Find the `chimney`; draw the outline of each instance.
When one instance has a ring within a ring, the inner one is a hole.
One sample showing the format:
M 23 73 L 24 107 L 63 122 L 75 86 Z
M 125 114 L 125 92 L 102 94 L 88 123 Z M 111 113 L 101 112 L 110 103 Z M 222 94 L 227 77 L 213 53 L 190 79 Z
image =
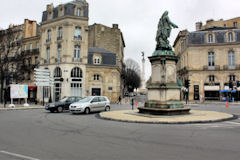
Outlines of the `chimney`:
M 201 30 L 202 26 L 202 22 L 196 22 L 195 26 L 196 24 L 196 31 L 197 31 Z
M 112 25 L 113 29 L 118 29 L 118 24 L 114 24 Z

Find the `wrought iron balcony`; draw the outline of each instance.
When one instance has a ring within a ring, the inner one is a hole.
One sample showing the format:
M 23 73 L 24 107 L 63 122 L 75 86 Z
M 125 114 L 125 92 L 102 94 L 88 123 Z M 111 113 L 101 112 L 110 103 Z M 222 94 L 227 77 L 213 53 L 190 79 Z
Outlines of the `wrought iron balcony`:
M 80 58 L 72 58 L 72 62 L 82 62 L 82 59 Z
M 74 36 L 74 40 L 82 40 L 82 38 L 79 34 L 79 36 Z
M 62 36 L 58 37 L 57 36 L 57 41 L 62 40 Z

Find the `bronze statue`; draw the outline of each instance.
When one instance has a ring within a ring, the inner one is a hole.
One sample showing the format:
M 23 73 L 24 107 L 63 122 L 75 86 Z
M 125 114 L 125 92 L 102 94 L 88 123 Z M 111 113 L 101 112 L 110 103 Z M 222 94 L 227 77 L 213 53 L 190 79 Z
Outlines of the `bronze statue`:
M 172 49 L 172 48 L 169 43 L 168 38 L 169 36 L 170 38 L 171 29 L 174 28 L 178 28 L 178 26 L 171 22 L 168 16 L 168 11 L 165 11 L 160 19 L 158 24 L 158 28 L 156 38 L 157 43 L 156 48 L 156 50 L 162 51 L 159 53 L 159 52 L 156 54 L 162 54 L 161 52 L 166 53 L 166 54 L 171 53 Z M 169 51 L 171 52 L 168 52 Z

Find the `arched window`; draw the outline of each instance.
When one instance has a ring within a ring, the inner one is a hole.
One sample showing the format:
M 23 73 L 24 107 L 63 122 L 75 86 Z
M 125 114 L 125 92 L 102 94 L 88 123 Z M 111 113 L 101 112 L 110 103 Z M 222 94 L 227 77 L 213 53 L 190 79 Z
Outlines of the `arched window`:
M 60 67 L 56 67 L 54 71 L 54 77 L 62 77 L 62 72 Z
M 99 80 L 100 78 L 101 77 L 97 74 L 94 74 L 93 80 L 94 79 L 95 80 Z
M 82 70 L 78 67 L 76 67 L 72 69 L 71 74 L 71 78 L 82 78 Z
M 213 43 L 213 36 L 214 35 L 210 34 L 208 36 L 208 41 L 209 43 Z
M 234 33 L 230 32 L 228 34 L 228 40 L 229 42 L 233 42 L 233 34 Z
M 100 64 L 100 57 L 99 56 L 95 56 L 94 59 L 94 64 Z

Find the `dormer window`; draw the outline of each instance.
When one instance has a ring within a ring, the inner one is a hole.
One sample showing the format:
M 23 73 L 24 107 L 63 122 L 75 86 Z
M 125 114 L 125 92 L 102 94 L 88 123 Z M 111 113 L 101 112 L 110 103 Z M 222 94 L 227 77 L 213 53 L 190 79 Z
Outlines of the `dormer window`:
M 62 7 L 60 10 L 60 16 L 63 16 L 64 15 L 64 11 Z
M 94 59 L 94 64 L 100 64 L 100 57 L 99 56 L 95 56 Z
M 77 8 L 76 12 L 76 16 L 81 16 L 81 8 Z
M 209 43 L 213 43 L 213 36 L 214 35 L 210 34 L 208 36 L 208 41 Z
M 229 42 L 233 42 L 233 34 L 234 33 L 230 32 L 228 34 L 228 40 Z
M 51 12 L 49 12 L 48 17 L 48 19 L 52 19 L 53 17 L 53 13 Z

